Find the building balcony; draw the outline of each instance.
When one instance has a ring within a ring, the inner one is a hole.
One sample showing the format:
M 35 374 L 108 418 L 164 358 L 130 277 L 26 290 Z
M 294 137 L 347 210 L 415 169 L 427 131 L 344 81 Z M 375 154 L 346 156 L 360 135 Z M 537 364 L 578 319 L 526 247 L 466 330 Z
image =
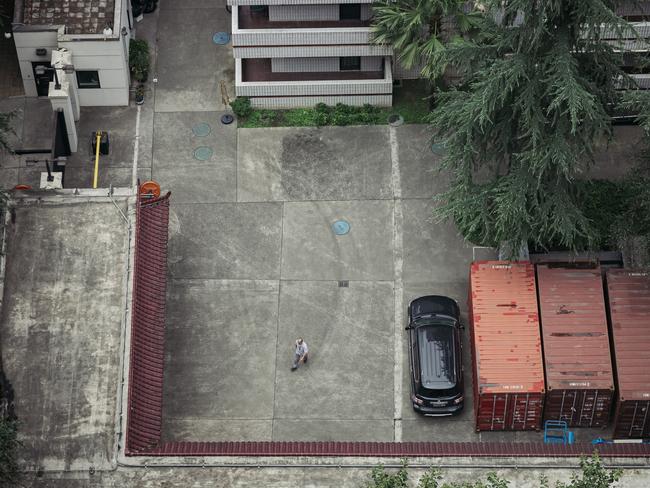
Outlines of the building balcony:
M 363 20 L 359 19 L 339 20 L 271 20 L 269 12 L 268 6 L 237 6 L 238 14 L 238 27 L 240 30 L 257 29 L 309 29 L 332 28 L 345 28 L 370 27 L 371 23 L 371 19 Z M 263 9 L 258 7 L 264 7 Z
M 310 71 L 276 72 L 272 71 L 272 59 L 236 59 L 236 82 L 235 87 L 237 96 L 258 97 L 294 97 L 374 95 L 391 96 L 393 83 L 390 58 L 383 58 L 380 70 L 357 71 Z
M 303 71 L 283 72 L 272 72 L 272 59 L 243 59 L 241 63 L 242 67 L 242 82 L 295 81 L 335 81 L 364 80 L 383 80 L 385 77 L 385 68 L 382 66 L 381 70 L 365 71 L 325 71 L 307 72 Z
M 617 50 L 627 52 L 649 52 L 649 47 L 648 40 L 650 40 L 650 22 L 632 22 L 631 25 L 634 29 L 623 33 L 622 38 L 617 32 L 605 29 L 602 30 L 601 34 L 602 38 L 610 44 Z
M 357 19 L 353 20 L 292 20 L 288 12 L 279 13 L 277 18 L 270 16 L 269 12 L 251 13 L 250 6 L 233 7 L 232 14 L 232 42 L 235 49 L 240 47 L 325 46 L 345 45 L 352 46 L 371 45 L 371 33 L 370 20 Z M 390 50 L 390 46 L 379 46 L 387 55 Z M 330 15 L 338 16 L 338 10 Z M 292 6 L 296 9 L 301 6 Z

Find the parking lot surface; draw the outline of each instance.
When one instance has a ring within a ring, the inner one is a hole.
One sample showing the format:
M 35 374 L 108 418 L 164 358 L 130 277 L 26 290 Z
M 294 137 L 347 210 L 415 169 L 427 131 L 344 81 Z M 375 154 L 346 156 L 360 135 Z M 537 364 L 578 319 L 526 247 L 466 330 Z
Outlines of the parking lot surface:
M 163 428 L 165 440 L 349 440 L 388 441 L 475 440 L 470 386 L 466 411 L 455 418 L 423 418 L 412 411 L 405 331 L 407 306 L 410 300 L 425 294 L 446 294 L 459 301 L 466 321 L 466 279 L 473 252 L 451 225 L 434 220 L 432 197 L 445 189 L 448 178 L 437 169 L 437 156 L 431 152 L 428 131 L 424 126 L 238 130 L 236 159 L 226 150 L 206 163 L 206 170 L 215 167 L 221 175 L 237 174 L 234 186 L 232 178 L 215 179 L 211 194 L 181 192 L 178 203 L 172 197 Z M 172 126 L 180 141 L 171 141 L 154 161 L 154 172 L 188 151 L 192 143 L 191 126 L 198 121 L 184 114 L 169 114 L 157 119 L 163 132 Z M 310 362 L 294 372 L 290 371 L 293 339 L 302 335 L 310 347 Z M 350 223 L 349 234 L 335 235 L 331 225 L 339 219 Z M 466 384 L 471 385 L 469 347 L 465 347 Z

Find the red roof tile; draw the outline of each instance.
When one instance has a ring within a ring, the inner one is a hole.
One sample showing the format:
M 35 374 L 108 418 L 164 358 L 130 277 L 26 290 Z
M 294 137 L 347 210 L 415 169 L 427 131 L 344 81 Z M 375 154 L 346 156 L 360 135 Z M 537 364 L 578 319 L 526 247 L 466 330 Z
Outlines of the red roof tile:
M 134 454 L 146 452 L 157 447 L 161 439 L 164 354 L 164 336 L 166 301 L 167 251 L 170 192 L 163 197 L 151 200 L 139 199 L 136 212 L 136 242 L 133 286 L 132 323 L 129 390 L 126 447 L 127 454 Z

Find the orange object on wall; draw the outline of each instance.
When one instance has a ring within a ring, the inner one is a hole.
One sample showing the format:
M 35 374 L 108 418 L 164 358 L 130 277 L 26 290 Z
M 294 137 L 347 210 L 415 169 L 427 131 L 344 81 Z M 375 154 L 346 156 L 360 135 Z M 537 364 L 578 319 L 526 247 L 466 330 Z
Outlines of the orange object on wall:
M 161 189 L 159 184 L 154 181 L 146 181 L 140 185 L 140 189 L 139 190 L 141 195 L 149 195 L 155 198 L 159 197 L 161 193 Z

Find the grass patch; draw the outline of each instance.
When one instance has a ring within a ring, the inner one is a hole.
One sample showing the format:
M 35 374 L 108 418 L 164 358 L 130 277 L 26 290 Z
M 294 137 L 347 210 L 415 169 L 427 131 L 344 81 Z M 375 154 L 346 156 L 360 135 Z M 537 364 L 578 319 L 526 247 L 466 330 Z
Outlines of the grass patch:
M 422 80 L 406 80 L 401 87 L 395 87 L 393 97 L 393 107 L 376 107 L 369 105 L 359 107 L 340 104 L 333 106 L 319 104 L 312 108 L 300 108 L 285 110 L 278 110 L 256 109 L 250 108 L 250 102 L 245 98 L 237 98 L 233 104 L 233 109 L 239 118 L 239 127 L 246 128 L 277 127 L 305 127 L 328 126 L 367 125 L 379 125 L 388 123 L 388 117 L 393 114 L 400 114 L 406 124 L 426 123 L 426 117 L 429 112 L 428 88 L 426 82 Z

